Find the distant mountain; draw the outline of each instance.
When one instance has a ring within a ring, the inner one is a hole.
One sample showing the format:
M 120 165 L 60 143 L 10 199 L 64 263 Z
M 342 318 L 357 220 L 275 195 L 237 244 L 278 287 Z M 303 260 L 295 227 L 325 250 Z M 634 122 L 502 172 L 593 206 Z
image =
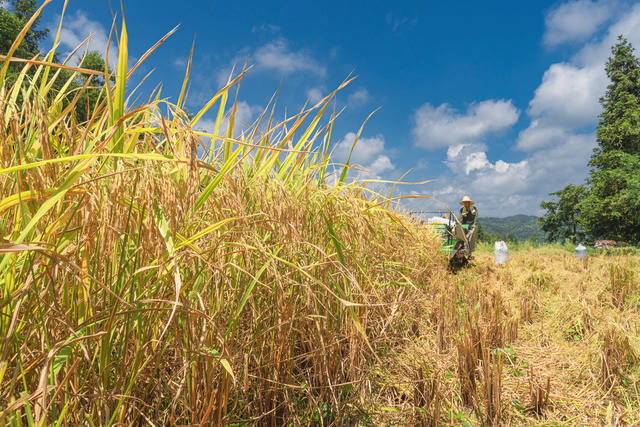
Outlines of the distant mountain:
M 520 240 L 524 240 L 531 236 L 537 237 L 539 240 L 543 240 L 545 235 L 537 221 L 539 217 L 521 214 L 502 218 L 492 217 L 479 217 L 479 222 L 484 233 L 497 234 L 501 236 L 511 234 Z

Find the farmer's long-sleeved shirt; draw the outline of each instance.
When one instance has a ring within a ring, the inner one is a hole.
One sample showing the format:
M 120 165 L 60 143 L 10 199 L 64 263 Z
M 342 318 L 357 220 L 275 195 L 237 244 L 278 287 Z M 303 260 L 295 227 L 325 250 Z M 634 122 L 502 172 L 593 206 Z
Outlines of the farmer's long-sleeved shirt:
M 471 206 L 469 210 L 468 210 L 463 206 L 460 211 L 460 220 L 462 224 L 472 224 L 474 223 L 477 216 L 477 209 L 475 206 Z

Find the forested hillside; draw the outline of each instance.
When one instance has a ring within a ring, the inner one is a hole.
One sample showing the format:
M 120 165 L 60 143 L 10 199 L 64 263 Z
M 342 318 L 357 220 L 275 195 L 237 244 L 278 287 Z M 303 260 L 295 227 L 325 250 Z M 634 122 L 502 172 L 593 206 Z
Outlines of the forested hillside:
M 538 217 L 534 216 L 521 214 L 502 218 L 492 217 L 480 217 L 479 220 L 482 230 L 486 234 L 495 234 L 505 239 L 507 235 L 511 235 L 519 240 L 524 240 L 532 236 L 540 240 L 544 240 L 544 234 L 538 222 Z

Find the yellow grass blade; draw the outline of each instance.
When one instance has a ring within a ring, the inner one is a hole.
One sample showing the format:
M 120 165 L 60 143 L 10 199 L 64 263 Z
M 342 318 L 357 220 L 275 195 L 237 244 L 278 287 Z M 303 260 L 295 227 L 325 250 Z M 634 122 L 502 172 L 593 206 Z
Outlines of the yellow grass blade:
M 356 145 L 361 135 L 363 130 L 366 123 L 379 109 L 379 108 L 370 113 L 361 126 L 357 133 L 351 148 L 348 158 L 338 181 L 338 185 L 342 185 L 345 181 L 349 167 L 350 160 Z
M 177 103 L 176 104 L 177 109 L 182 109 L 183 103 L 186 99 L 185 95 L 189 80 L 195 44 L 195 38 L 194 38 L 188 60 L 185 75 Z
M 118 65 L 116 79 L 115 93 L 113 107 L 113 115 L 111 119 L 112 125 L 116 125 L 124 115 L 124 104 L 127 78 L 128 44 L 128 40 L 125 17 L 122 17 L 122 28 L 120 36 L 120 40 L 118 46 Z M 121 152 L 123 148 L 124 140 L 123 124 L 119 123 L 117 131 L 115 135 L 115 139 L 114 152 Z
M 66 10 L 69 0 L 65 0 L 60 17 L 57 30 L 56 35 L 54 39 L 53 46 L 45 58 L 45 62 L 52 62 L 55 54 L 56 49 L 58 45 L 62 29 L 62 25 Z M 45 88 L 48 80 L 50 69 L 49 67 L 46 67 L 44 72 L 39 91 L 41 96 L 44 97 L 46 94 Z

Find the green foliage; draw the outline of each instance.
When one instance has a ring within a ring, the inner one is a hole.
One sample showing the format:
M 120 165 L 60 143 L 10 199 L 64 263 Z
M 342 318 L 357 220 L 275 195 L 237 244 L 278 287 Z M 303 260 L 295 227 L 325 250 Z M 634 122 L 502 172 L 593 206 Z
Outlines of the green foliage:
M 612 47 L 612 55 L 608 60 L 605 68 L 607 75 L 611 81 L 604 96 L 600 100 L 603 110 L 597 132 L 599 146 L 595 151 L 591 162 L 593 167 L 599 156 L 609 151 L 617 150 L 636 155 L 640 154 L 640 60 L 635 56 L 634 47 L 624 38 L 619 35 L 617 44 Z
M 36 10 L 36 0 L 9 0 L 10 10 L 0 7 L 0 54 L 6 55 L 14 41 L 32 15 Z M 30 29 L 14 54 L 15 57 L 30 59 L 39 54 L 39 45 L 46 37 L 49 31 L 48 29 L 39 30 L 37 28 L 40 18 L 38 18 Z M 14 70 L 19 68 L 19 64 L 11 64 Z
M 598 144 L 589 163 L 593 168 L 589 180 L 590 192 L 580 205 L 581 215 L 580 224 L 595 238 L 613 239 L 636 243 L 640 240 L 640 179 L 638 172 L 640 165 L 640 60 L 635 56 L 633 46 L 620 35 L 617 43 L 612 49 L 612 55 L 607 62 L 606 71 L 611 82 L 604 97 L 600 100 L 603 110 L 597 132 Z
M 541 207 L 547 211 L 540 223 L 550 242 L 569 238 L 574 242 L 584 239 L 585 235 L 595 239 L 610 239 L 636 243 L 640 240 L 640 178 L 637 171 L 640 167 L 640 60 L 635 56 L 633 46 L 623 37 L 619 35 L 617 44 L 612 47 L 612 56 L 608 59 L 605 69 L 611 82 L 604 96 L 600 99 L 603 109 L 597 131 L 598 146 L 594 151 L 589 164 L 592 170 L 586 186 L 569 185 L 562 190 L 550 194 L 558 197 L 558 201 L 542 202 Z
M 14 41 L 26 23 L 36 10 L 36 0 L 11 0 L 9 2 L 11 9 L 0 8 L 0 53 L 6 54 Z M 32 27 L 27 33 L 15 54 L 17 57 L 30 58 L 38 54 L 38 48 L 41 41 L 45 39 L 48 33 L 49 29 L 40 30 L 36 29 L 40 18 L 38 18 Z
M 568 239 L 575 243 L 584 239 L 585 235 L 580 226 L 578 220 L 580 216 L 580 202 L 588 193 L 586 186 L 569 184 L 563 189 L 549 194 L 559 199 L 556 201 L 544 201 L 539 206 L 547 211 L 545 215 L 539 219 L 539 223 L 542 229 L 546 234 L 546 240 L 551 242 L 556 241 L 562 241 Z
M 0 8 L 0 54 L 6 55 L 20 32 L 37 8 L 36 0 L 12 0 L 4 3 L 9 3 L 10 9 Z M 100 99 L 100 89 L 105 83 L 104 78 L 97 76 L 80 75 L 72 81 L 68 89 L 69 95 L 64 97 L 63 107 L 66 107 L 73 97 L 76 91 L 87 83 L 88 78 L 92 79 L 89 83 L 89 88 L 81 93 L 75 108 L 76 118 L 79 122 L 88 121 L 96 106 L 105 99 Z M 48 29 L 36 29 L 40 19 L 38 17 L 13 56 L 19 58 L 30 59 L 39 55 L 40 51 L 39 46 L 49 33 Z M 105 62 L 100 53 L 96 51 L 90 51 L 78 65 L 84 68 L 105 72 Z M 61 70 L 53 85 L 52 97 L 56 95 L 73 74 L 67 70 Z M 15 76 L 25 64 L 13 63 L 10 67 L 10 74 Z M 9 78 L 8 85 L 12 84 L 13 78 Z M 33 71 L 29 71 L 29 76 L 33 77 Z
M 492 243 L 499 240 L 516 242 L 514 241 L 531 239 L 533 241 L 543 240 L 544 234 L 538 223 L 538 217 L 527 215 L 516 215 L 502 218 L 488 217 L 479 217 L 479 227 L 478 240 Z
M 582 212 L 581 223 L 593 236 L 633 243 L 640 241 L 640 173 L 640 156 L 628 154 L 618 150 L 614 150 L 602 154 L 594 158 L 594 164 L 599 168 L 593 171 L 590 179 L 591 187 L 590 193 L 580 204 Z

